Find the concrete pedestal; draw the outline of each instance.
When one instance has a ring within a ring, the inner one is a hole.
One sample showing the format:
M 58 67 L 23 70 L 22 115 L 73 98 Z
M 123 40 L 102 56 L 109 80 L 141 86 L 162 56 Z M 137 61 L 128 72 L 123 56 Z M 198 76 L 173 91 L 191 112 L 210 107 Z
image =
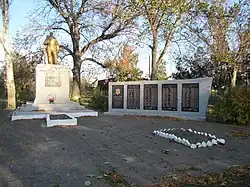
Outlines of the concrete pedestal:
M 47 124 L 51 126 L 51 123 L 55 122 L 56 123 L 64 124 L 63 121 L 67 124 L 76 125 L 76 121 L 75 117 L 90 116 L 98 116 L 98 113 L 94 111 L 86 109 L 78 103 L 70 101 L 69 94 L 69 90 L 70 70 L 66 67 L 61 65 L 43 64 L 39 64 L 36 68 L 36 97 L 34 102 L 28 102 L 20 107 L 14 112 L 12 116 L 12 120 L 29 119 L 39 119 L 44 118 L 47 120 Z M 66 120 L 48 120 L 49 114 L 69 114 L 73 118 Z M 54 98 L 54 102 L 50 103 L 50 98 Z M 72 124 L 69 123 L 71 120 Z
M 49 98 L 54 98 L 54 103 L 57 104 L 66 104 L 70 103 L 69 94 L 69 90 L 70 70 L 66 67 L 61 65 L 43 64 L 39 64 L 36 68 L 36 98 L 33 106 L 37 106 L 41 104 L 49 104 Z

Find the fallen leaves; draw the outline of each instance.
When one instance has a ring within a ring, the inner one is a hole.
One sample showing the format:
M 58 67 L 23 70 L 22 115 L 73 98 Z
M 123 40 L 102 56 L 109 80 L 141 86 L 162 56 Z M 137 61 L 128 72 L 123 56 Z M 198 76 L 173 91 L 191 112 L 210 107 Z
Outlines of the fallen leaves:
M 238 138 L 245 138 L 250 137 L 250 133 L 246 131 L 241 130 L 239 131 L 233 131 L 230 133 L 233 137 Z
M 178 175 L 180 175 L 177 179 L 171 176 L 169 176 L 165 177 L 166 182 L 166 186 L 173 187 L 178 187 L 191 186 L 195 187 L 204 186 L 210 186 L 214 185 L 219 186 L 223 186 L 242 187 L 246 187 L 249 185 L 250 179 L 250 166 L 239 166 L 235 167 L 232 167 L 228 169 L 227 168 L 224 172 L 218 173 L 214 173 L 201 176 L 196 176 L 196 177 L 188 175 L 183 172 Z

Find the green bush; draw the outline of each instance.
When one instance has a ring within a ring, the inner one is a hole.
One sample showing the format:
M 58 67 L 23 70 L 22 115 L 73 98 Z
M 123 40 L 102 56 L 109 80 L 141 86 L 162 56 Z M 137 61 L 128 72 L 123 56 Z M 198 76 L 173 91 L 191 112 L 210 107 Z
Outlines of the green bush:
M 92 96 L 90 99 L 89 103 L 89 107 L 91 107 L 91 108 L 103 111 L 107 111 L 108 109 L 108 95 L 105 93 L 99 90 L 101 89 L 97 88 L 95 89 L 94 90 Z
M 250 125 L 250 90 L 245 88 L 240 88 L 236 89 L 236 88 L 231 90 L 227 93 L 220 97 L 218 102 L 215 107 L 215 111 L 217 116 L 223 119 L 223 121 L 229 123 L 237 125 Z

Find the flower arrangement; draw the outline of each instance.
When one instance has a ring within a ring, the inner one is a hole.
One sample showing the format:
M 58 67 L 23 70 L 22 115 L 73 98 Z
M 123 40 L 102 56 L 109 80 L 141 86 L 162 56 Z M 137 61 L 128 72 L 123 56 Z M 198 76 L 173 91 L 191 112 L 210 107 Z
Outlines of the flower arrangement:
M 50 104 L 54 104 L 54 102 L 56 98 L 57 97 L 53 94 L 49 94 L 48 97 L 47 97 Z
M 52 104 L 54 103 L 54 98 L 49 98 L 49 103 Z
M 174 128 L 171 128 L 167 129 L 162 129 L 153 131 L 153 134 L 156 135 L 169 139 L 178 143 L 180 143 L 193 149 L 197 148 L 201 148 L 210 147 L 214 145 L 220 144 L 224 145 L 225 144 L 225 140 L 220 138 L 216 138 L 216 136 L 208 133 L 201 132 L 195 131 L 191 129 L 187 129 L 181 128 L 180 129 Z M 196 134 L 197 135 L 201 135 L 207 137 L 208 141 L 196 142 L 191 142 L 191 141 L 184 138 L 179 137 L 172 133 L 169 132 L 174 131 L 176 131 L 175 130 L 184 132 Z

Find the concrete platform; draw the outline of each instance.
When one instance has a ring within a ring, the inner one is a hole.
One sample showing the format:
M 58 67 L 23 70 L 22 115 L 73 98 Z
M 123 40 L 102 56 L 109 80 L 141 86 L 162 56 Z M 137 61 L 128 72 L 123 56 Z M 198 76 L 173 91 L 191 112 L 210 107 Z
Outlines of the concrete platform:
M 39 104 L 37 105 L 32 102 L 28 102 L 20 107 L 20 111 L 24 112 L 35 111 L 56 111 L 60 110 L 61 111 L 78 110 L 83 110 L 86 108 L 78 103 L 70 101 L 71 102 L 65 103 L 47 104 Z
M 11 119 L 13 121 L 17 120 L 30 119 L 46 119 L 47 115 L 50 114 L 69 114 L 71 116 L 77 118 L 75 117 L 93 116 L 98 116 L 98 112 L 91 110 L 86 109 L 82 110 L 68 111 L 38 111 L 22 112 L 18 111 L 18 109 L 12 114 Z
M 78 104 L 74 105 L 73 101 L 71 106 L 64 107 L 64 105 L 56 104 L 47 104 L 50 105 L 50 109 L 49 106 L 45 107 L 49 109 L 50 110 L 38 110 L 33 106 L 32 102 L 27 102 L 27 103 L 22 105 L 22 106 L 17 108 L 13 113 L 11 117 L 12 122 L 13 121 L 17 120 L 30 119 L 47 119 L 47 115 L 52 114 L 65 114 L 70 116 L 74 118 L 78 117 L 91 116 L 98 116 L 98 112 L 91 110 L 87 109 L 83 106 L 79 107 L 80 105 Z
M 103 115 L 112 116 L 146 116 L 169 117 L 177 118 L 185 120 L 205 121 L 206 119 L 206 117 L 192 116 L 185 115 L 181 113 L 167 112 L 157 112 L 152 111 L 142 112 L 131 112 L 127 111 L 129 112 L 104 112 Z

